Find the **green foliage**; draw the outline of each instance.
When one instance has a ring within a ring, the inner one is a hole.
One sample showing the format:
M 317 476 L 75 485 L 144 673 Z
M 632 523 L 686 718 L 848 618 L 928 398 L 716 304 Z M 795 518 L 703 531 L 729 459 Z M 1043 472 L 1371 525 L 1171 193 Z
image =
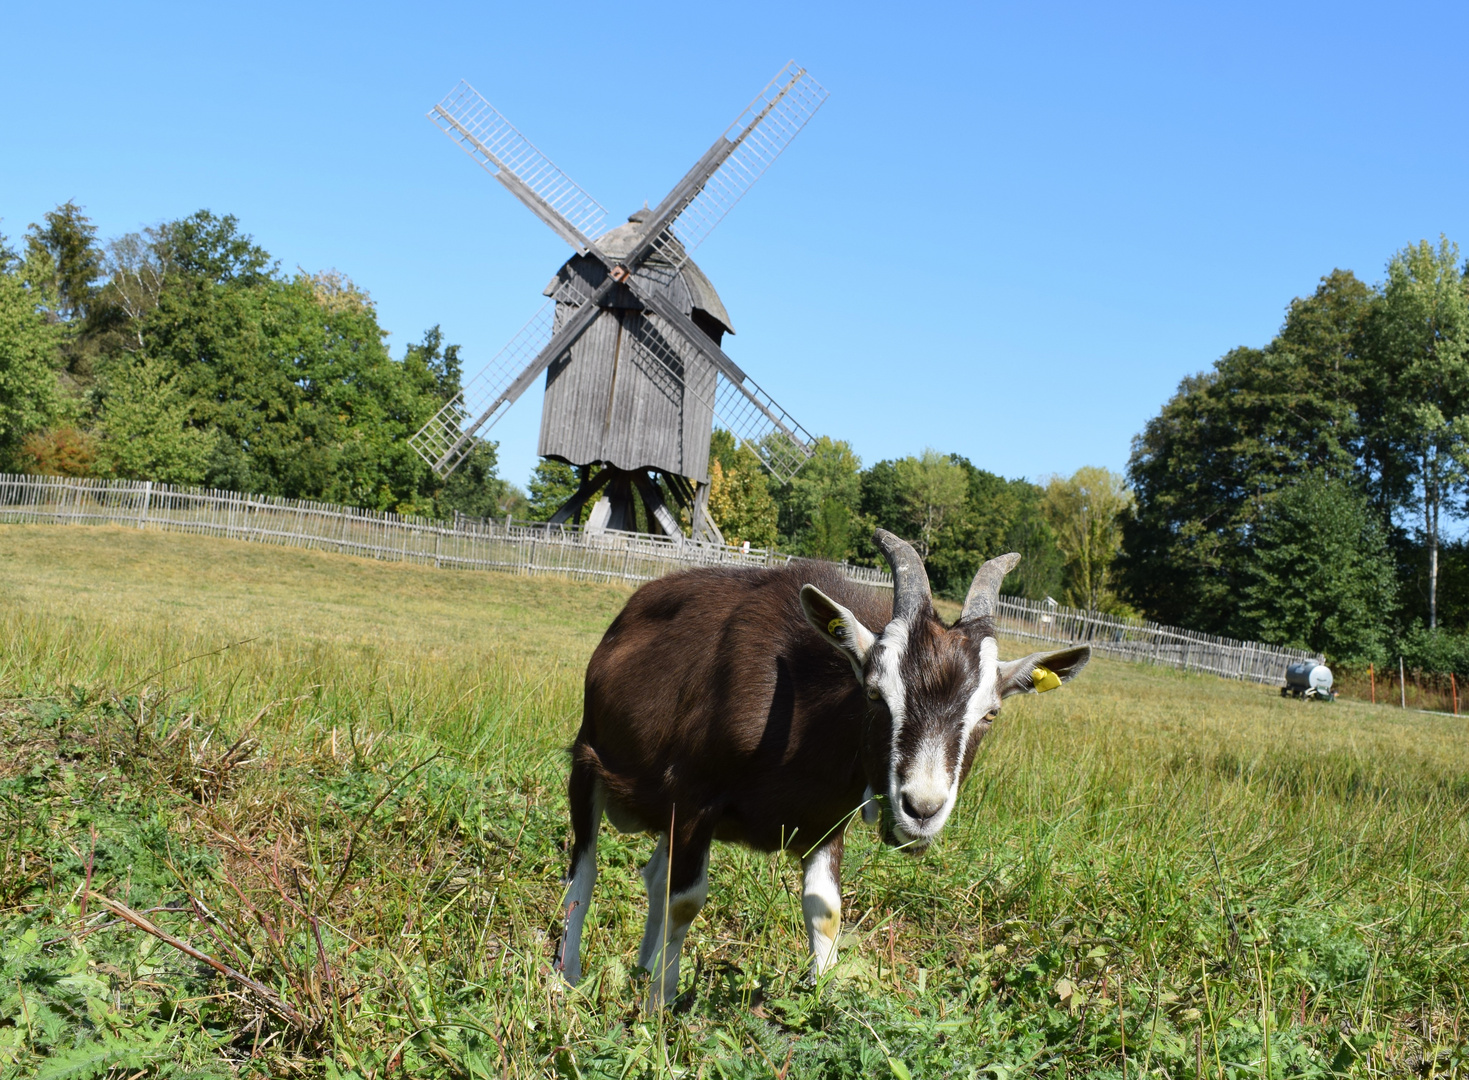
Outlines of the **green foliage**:
M 1238 632 L 1247 639 L 1308 649 L 1349 664 L 1382 663 L 1393 631 L 1387 615 L 1395 606 L 1394 566 L 1381 529 L 1364 496 L 1344 481 L 1333 481 L 1321 473 L 1311 473 L 1267 502 L 1254 528 L 1255 558 L 1246 568 Z
M 25 259 L 0 289 L 0 465 L 186 483 L 413 513 L 497 512 L 510 491 L 497 476 L 494 444 L 476 450 L 463 475 L 444 483 L 410 449 L 405 439 L 459 390 L 463 371 L 458 350 L 435 325 L 396 362 L 389 356 L 370 296 L 337 270 L 284 277 L 268 253 L 240 228 L 236 217 L 204 211 L 99 245 L 94 227 L 75 203 L 66 203 L 29 230 Z
M 1012 551 L 1022 553 L 1022 562 L 1001 587 L 1005 594 L 1037 599 L 1061 593 L 1061 559 L 1054 534 L 1040 510 L 1041 489 L 1023 479 L 1009 480 L 978 468 L 961 455 L 950 455 L 949 461 L 964 477 L 964 498 L 958 507 L 949 507 L 935 535 L 926 565 L 935 594 L 958 600 L 963 599 L 979 567 L 985 560 Z M 861 475 L 861 509 L 865 520 L 911 540 L 918 535 L 918 524 L 912 514 L 913 501 L 904 495 L 904 471 L 899 462 L 885 461 L 877 463 Z M 864 537 L 859 549 L 861 560 L 868 565 L 883 565 L 882 558 Z
M 1408 670 L 1432 673 L 1453 673 L 1462 679 L 1469 676 L 1469 633 L 1449 631 L 1442 628 L 1428 629 L 1419 624 L 1411 628 L 1396 640 L 1395 649 Z
M 1014 509 L 1007 520 L 1003 542 L 998 547 L 1001 552 L 1015 551 L 1022 555 L 1022 562 L 1007 578 L 1001 590 L 1003 594 L 1016 595 L 1032 600 L 1058 597 L 1064 586 L 1065 561 L 1054 532 L 1046 519 L 1043 509 L 1044 490 L 1023 480 L 1008 481 L 1008 488 L 1014 499 Z
M 403 361 L 405 368 L 414 373 L 421 369 L 429 373 L 433 378 L 436 391 L 441 401 L 446 402 L 453 398 L 462 388 L 462 366 L 459 356 L 459 346 L 455 344 L 446 344 L 440 326 L 437 324 L 425 331 L 422 343 L 408 345 Z
M 1083 467 L 1067 478 L 1053 477 L 1045 489 L 1043 510 L 1064 560 L 1065 599 L 1068 604 L 1079 608 L 1120 614 L 1128 611 L 1117 598 L 1112 586 L 1112 566 L 1120 550 L 1123 524 L 1131 512 L 1134 501 L 1123 477 L 1098 467 Z
M 189 424 L 192 402 L 180 389 L 180 376 L 169 373 L 162 361 L 143 356 L 131 364 L 113 363 L 105 377 L 97 425 L 97 469 L 102 475 L 186 485 L 203 483 L 215 453 L 216 433 Z
M 489 518 L 501 516 L 512 510 L 513 487 L 498 475 L 498 443 L 487 440 L 476 440 L 474 447 L 457 468 L 446 480 L 438 498 L 438 512 L 441 517 L 451 517 L 455 512 L 471 518 Z
M 759 457 L 750 445 L 736 442 L 730 433 L 721 429 L 715 431 L 711 439 L 709 513 L 728 543 L 737 545 L 747 542 L 757 548 L 774 548 L 778 542 L 778 506 L 771 492 L 769 475 Z M 844 460 L 851 452 L 838 444 L 830 444 L 825 454 L 826 482 L 817 481 L 810 490 L 830 498 L 830 483 L 835 477 L 838 483 Z
M 217 216 L 207 210 L 201 210 L 188 217 L 168 224 L 161 231 L 160 242 L 167 254 L 166 264 L 181 277 L 221 286 L 234 285 L 246 287 L 264 284 L 276 277 L 277 265 L 263 248 L 254 243 L 253 238 L 239 231 L 239 220 L 233 215 Z
M 32 280 L 33 285 L 44 288 L 56 298 L 55 314 L 61 321 L 74 322 L 86 315 L 102 272 L 101 254 L 96 243 L 96 228 L 75 202 L 70 200 L 44 215 L 44 224 L 31 224 L 26 235 L 27 261 L 29 266 L 50 271 L 44 280 Z
M 866 529 L 859 513 L 861 463 L 849 443 L 821 435 L 813 442 L 813 455 L 789 482 L 772 486 L 776 509 L 780 548 L 792 554 L 840 562 L 850 559 L 856 552 L 859 538 Z M 734 460 L 720 460 L 726 478 Z
M 1469 490 L 1469 296 L 1458 262 L 1458 248 L 1443 237 L 1436 249 L 1425 240 L 1398 253 L 1391 261 L 1381 299 L 1364 322 L 1364 350 L 1372 377 L 1362 408 L 1370 458 L 1378 465 L 1377 482 L 1383 497 L 1396 510 L 1417 511 L 1429 562 L 1428 623 L 1431 629 L 1437 622 L 1437 566 L 1442 514 L 1455 515 L 1460 498 Z
M 1128 472 L 1137 503 L 1136 514 L 1126 522 L 1118 566 L 1120 591 L 1127 600 L 1160 621 L 1225 634 L 1235 619 L 1243 572 L 1253 558 L 1252 527 L 1265 497 L 1314 469 L 1333 477 L 1355 477 L 1361 436 L 1357 414 L 1365 370 L 1356 344 L 1361 321 L 1372 304 L 1372 292 L 1349 272 L 1337 270 L 1323 278 L 1314 295 L 1291 303 L 1281 332 L 1265 349 L 1237 348 L 1220 359 L 1211 371 L 1184 379 L 1175 395 L 1135 440 Z
M 61 328 L 47 320 L 37 309 L 37 298 L 18 275 L 0 269 L 0 471 L 18 468 L 21 445 L 26 436 L 52 423 L 60 413 L 61 403 L 54 369 L 62 336 Z
M 534 468 L 527 488 L 526 519 L 533 521 L 547 521 L 578 490 L 579 480 L 575 468 L 564 462 L 544 458 Z
M 908 527 L 905 531 L 911 536 L 921 558 L 928 558 L 942 530 L 961 513 L 967 494 L 967 474 L 949 457 L 927 447 L 920 456 L 901 459 L 896 464 L 897 493 Z

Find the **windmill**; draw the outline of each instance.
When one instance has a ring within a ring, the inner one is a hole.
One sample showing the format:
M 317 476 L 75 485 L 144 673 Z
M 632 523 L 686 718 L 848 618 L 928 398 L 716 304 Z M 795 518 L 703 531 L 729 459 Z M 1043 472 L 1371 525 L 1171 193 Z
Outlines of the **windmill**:
M 643 502 L 649 529 L 683 541 L 678 519 L 663 498 L 659 482 L 689 514 L 693 540 L 723 540 L 708 511 L 708 453 L 715 421 L 751 447 L 775 477 L 788 480 L 811 455 L 809 434 L 722 351 L 721 341 L 732 325 L 712 285 L 689 256 L 823 104 L 828 92 L 792 62 L 776 76 L 657 206 L 633 213 L 625 224 L 608 229 L 606 210 L 566 176 L 465 81 L 429 112 L 430 119 L 576 251 L 546 287 L 544 305 L 472 381 L 409 439 L 414 449 L 443 477 L 455 469 L 499 418 L 544 371 L 546 384 L 538 454 L 576 466 L 580 485 L 550 521 L 577 523 L 591 501 L 589 528 L 636 529 L 635 497 Z

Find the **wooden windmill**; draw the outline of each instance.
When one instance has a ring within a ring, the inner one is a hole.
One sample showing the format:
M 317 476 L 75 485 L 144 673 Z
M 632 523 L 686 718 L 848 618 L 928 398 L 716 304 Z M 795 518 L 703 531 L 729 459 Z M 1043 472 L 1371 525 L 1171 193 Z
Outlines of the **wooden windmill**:
M 594 500 L 589 527 L 636 529 L 635 499 L 642 499 L 650 529 L 683 539 L 682 529 L 661 494 L 660 483 L 689 512 L 694 540 L 722 539 L 707 511 L 709 442 L 715 422 L 752 447 L 773 475 L 788 480 L 810 456 L 810 436 L 722 351 L 721 341 L 733 326 L 710 281 L 688 257 L 808 121 L 828 95 L 805 71 L 791 63 L 766 87 L 658 205 L 632 214 L 626 224 L 608 230 L 606 211 L 554 165 L 464 81 L 428 114 L 438 126 L 576 250 L 544 290 L 547 302 L 498 355 L 411 439 L 412 447 L 441 475 L 447 475 L 543 371 L 546 385 L 538 454 L 576 466 L 580 486 L 551 520 L 579 522 L 583 508 Z

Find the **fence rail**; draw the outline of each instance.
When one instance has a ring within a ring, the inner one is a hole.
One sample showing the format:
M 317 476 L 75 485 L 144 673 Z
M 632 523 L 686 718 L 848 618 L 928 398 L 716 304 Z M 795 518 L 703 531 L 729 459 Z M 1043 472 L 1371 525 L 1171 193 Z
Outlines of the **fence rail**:
M 1041 641 L 1087 643 L 1100 655 L 1278 686 L 1284 686 L 1286 666 L 1303 661 L 1322 662 L 1320 655 L 1301 650 L 1243 641 L 1175 628 L 1141 620 L 1132 620 L 1011 597 L 999 598 L 997 627 L 1010 635 Z
M 487 570 L 632 583 L 647 581 L 690 566 L 725 565 L 758 567 L 786 564 L 791 557 L 774 552 L 630 533 L 523 522 L 458 518 L 449 522 L 321 503 L 155 483 L 0 474 L 0 523 L 107 525 L 204 535 L 449 568 Z M 1315 654 L 1223 638 L 1010 597 L 999 599 L 998 628 L 1017 637 L 1058 643 L 1085 642 L 1103 655 L 1283 686 L 1285 666 L 1301 660 L 1320 660 Z M 849 581 L 891 589 L 891 576 L 882 570 L 843 564 Z

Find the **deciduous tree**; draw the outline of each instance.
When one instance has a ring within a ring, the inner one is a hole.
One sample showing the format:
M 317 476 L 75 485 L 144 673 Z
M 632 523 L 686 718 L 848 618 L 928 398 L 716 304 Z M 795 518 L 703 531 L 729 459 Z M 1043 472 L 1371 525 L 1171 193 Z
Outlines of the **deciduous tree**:
M 1459 514 L 1459 499 L 1469 488 L 1469 329 L 1469 302 L 1456 246 L 1443 237 L 1437 247 L 1423 241 L 1400 251 L 1391 261 L 1381 299 L 1366 322 L 1364 335 L 1373 377 L 1371 392 L 1364 399 L 1368 436 L 1385 498 L 1396 511 L 1417 513 L 1428 560 L 1428 628 L 1437 626 L 1437 580 L 1442 518 Z
M 55 375 L 62 330 L 37 311 L 37 297 L 18 274 L 0 271 L 0 469 L 20 468 L 19 452 L 24 438 L 54 422 L 62 408 Z
M 783 550 L 803 556 L 841 562 L 855 554 L 857 536 L 862 524 L 859 511 L 861 462 L 846 441 L 821 436 L 813 441 L 811 457 L 790 481 L 773 486 L 773 494 L 778 510 L 779 543 Z
M 927 560 L 933 549 L 935 539 L 947 523 L 962 510 L 968 491 L 968 479 L 963 469 L 947 456 L 928 447 L 921 456 L 904 458 L 896 464 L 897 493 L 909 526 L 905 532 L 911 534 L 919 556 Z
M 1367 365 L 1359 351 L 1359 330 L 1372 302 L 1372 291 L 1349 272 L 1337 270 L 1323 278 L 1313 295 L 1291 302 L 1280 334 L 1264 349 L 1242 347 L 1230 351 L 1207 372 L 1185 378 L 1174 396 L 1135 439 L 1127 473 L 1137 500 L 1136 514 L 1125 525 L 1123 551 L 1118 561 L 1119 588 L 1125 599 L 1160 621 L 1227 634 L 1237 612 L 1242 570 L 1251 558 L 1249 532 L 1265 496 L 1316 468 L 1341 479 L 1361 477 L 1362 432 L 1358 417 Z
M 1347 663 L 1381 662 L 1392 637 L 1395 582 L 1393 561 L 1377 517 L 1362 494 L 1349 483 L 1317 470 L 1268 500 L 1253 530 L 1254 557 L 1246 566 L 1237 633 L 1251 639 L 1312 650 Z
M 1133 505 L 1133 497 L 1123 477 L 1100 467 L 1082 467 L 1069 477 L 1053 476 L 1046 487 L 1043 503 L 1044 511 L 1065 561 L 1066 599 L 1072 605 L 1090 610 L 1114 611 L 1120 606 L 1112 586 L 1112 566 L 1121 548 L 1123 524 Z

